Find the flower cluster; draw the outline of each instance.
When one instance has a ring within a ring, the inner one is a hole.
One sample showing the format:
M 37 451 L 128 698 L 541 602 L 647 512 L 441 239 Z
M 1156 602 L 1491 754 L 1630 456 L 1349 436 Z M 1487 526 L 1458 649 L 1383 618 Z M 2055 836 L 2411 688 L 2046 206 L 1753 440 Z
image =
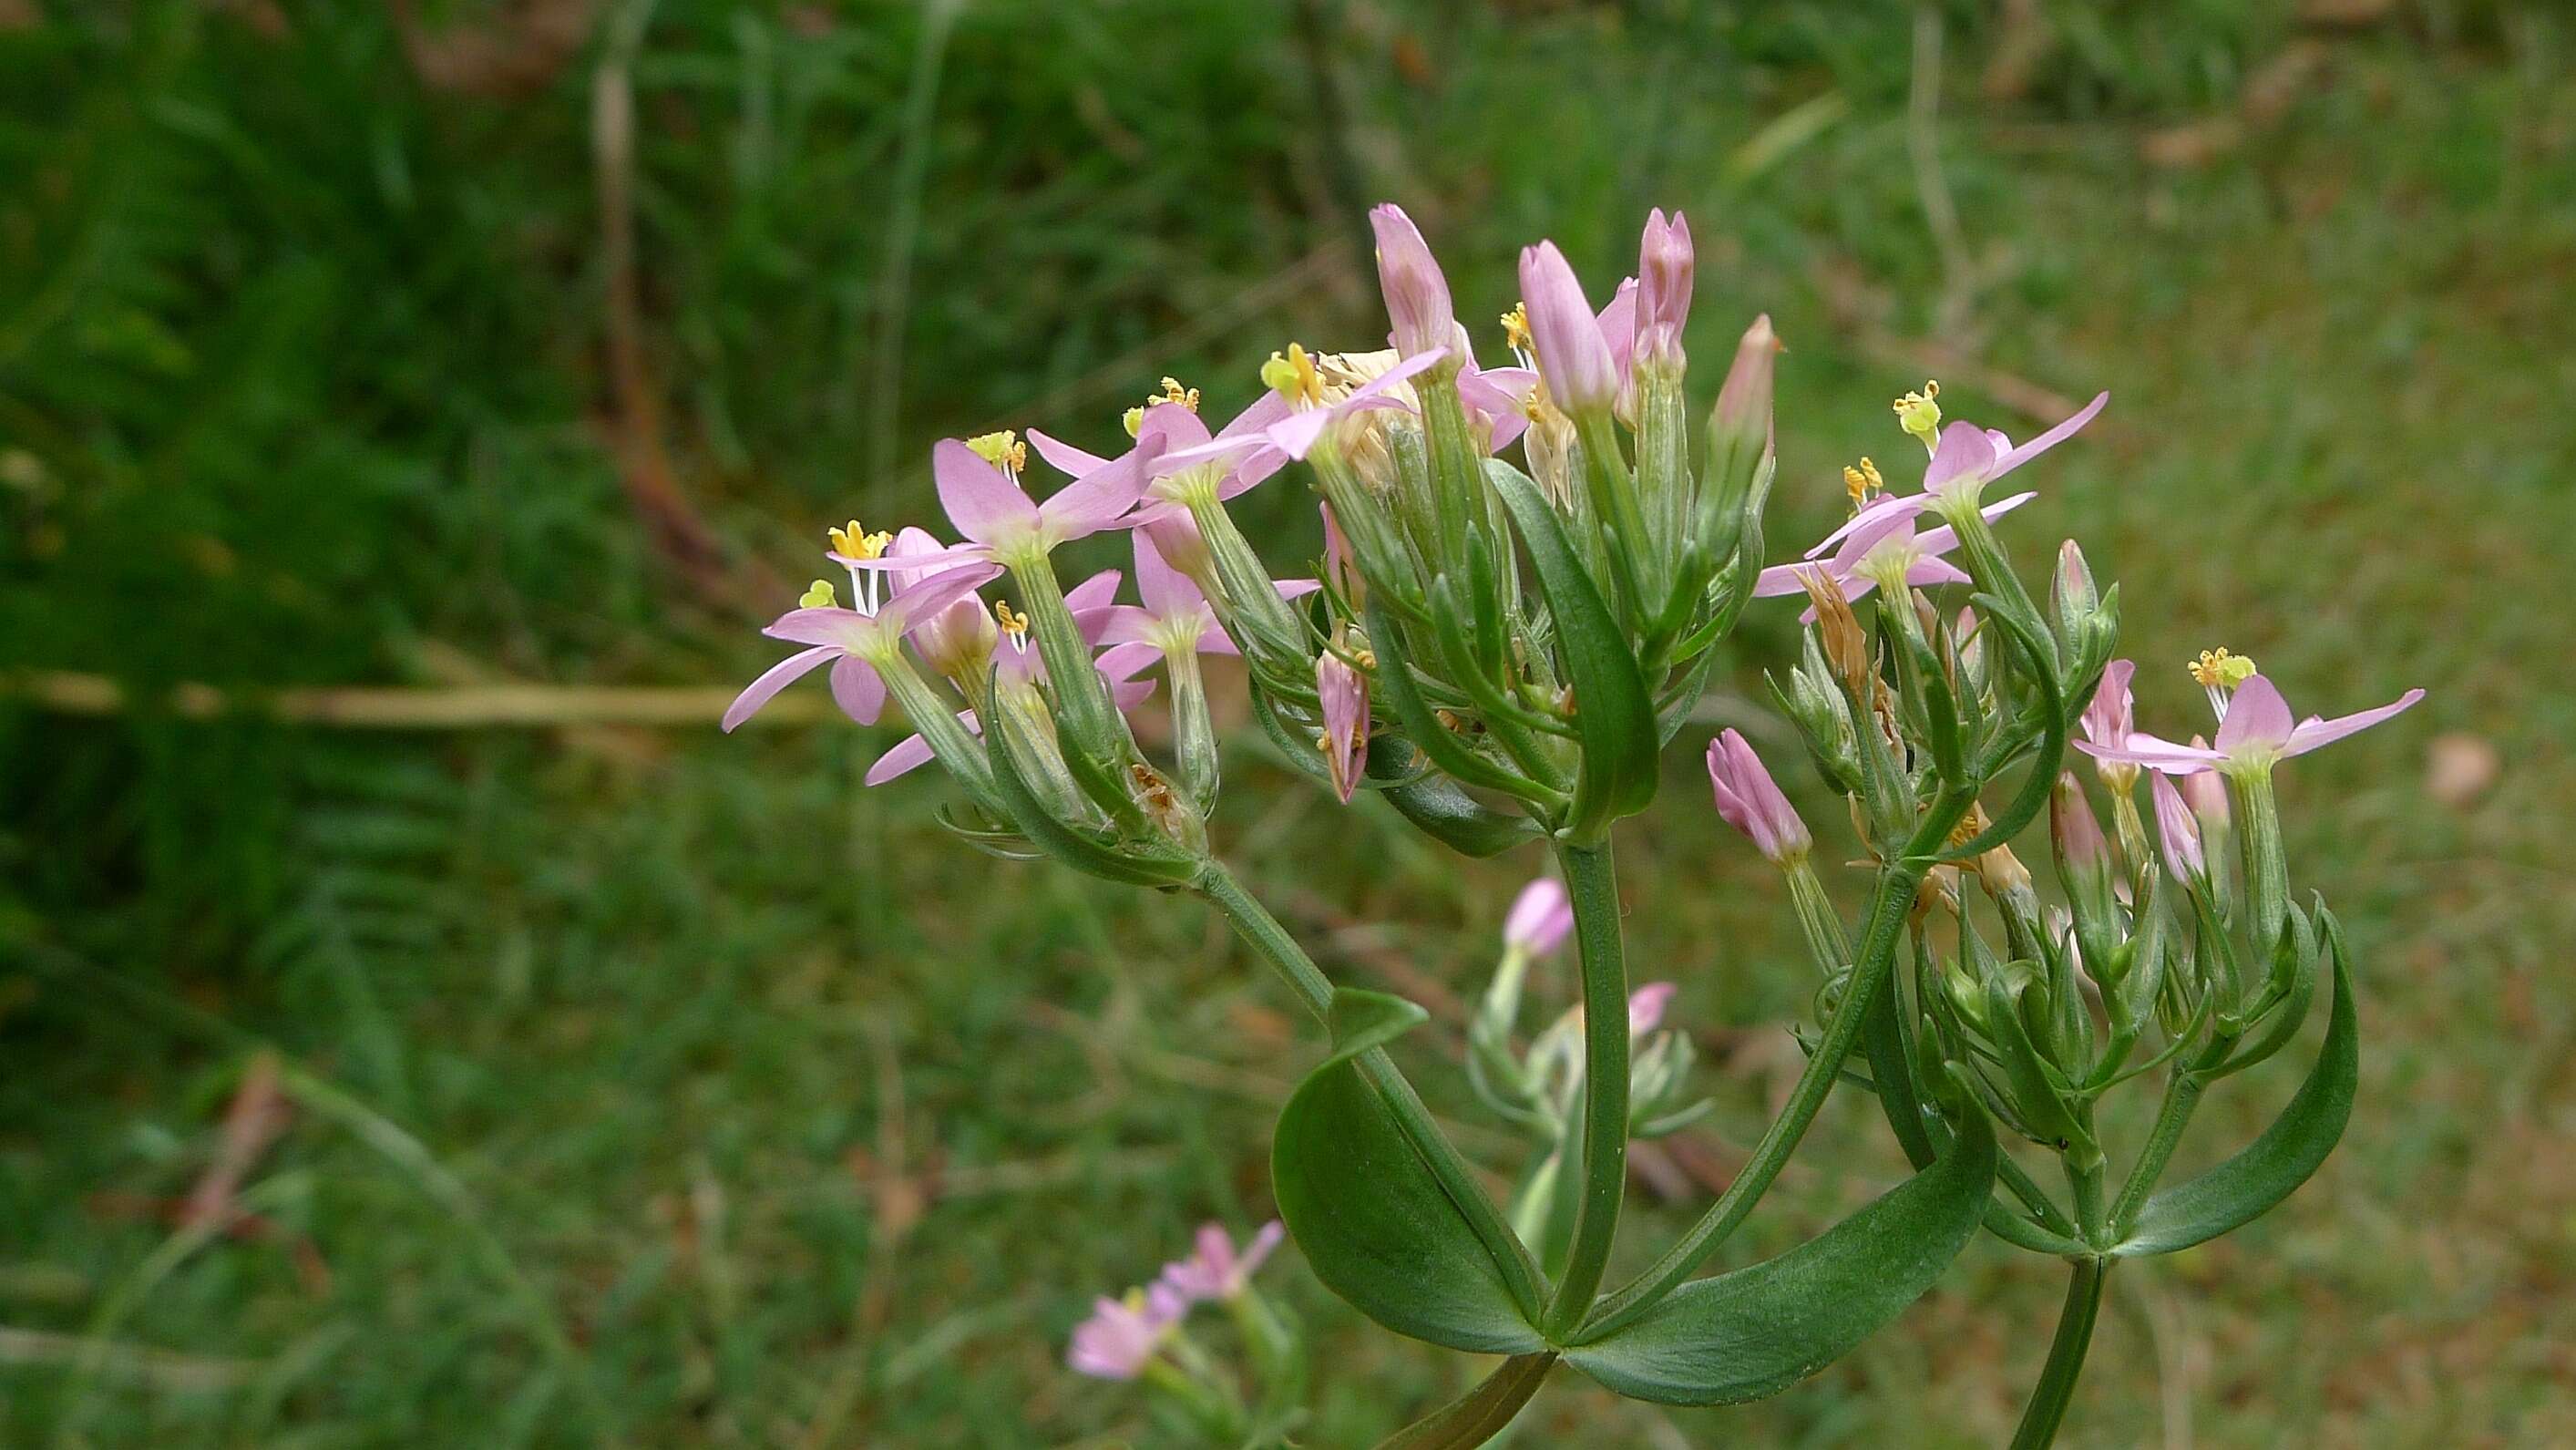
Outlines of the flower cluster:
M 1730 1403 L 1782 1391 L 1896 1317 L 1980 1230 L 2070 1266 L 2069 1309 L 2016 1444 L 2045 1445 L 2065 1411 L 2110 1267 L 2220 1235 L 2280 1203 L 2332 1148 L 2352 1105 L 2356 1032 L 2343 939 L 2321 897 L 2294 901 L 2271 783 L 2276 765 L 2408 709 L 2422 692 L 2339 720 L 2298 719 L 2252 661 L 2214 649 L 2190 666 L 2218 718 L 2188 744 L 2139 732 L 2117 641 L 2120 600 L 2066 541 L 2041 601 L 2023 584 L 1997 528 L 2034 493 L 1985 494 L 2092 423 L 2106 394 L 2025 442 L 1946 415 L 1937 381 L 1894 400 L 1896 427 L 1924 448 L 1919 484 L 1865 455 L 1839 471 L 1850 517 L 1797 558 L 1765 568 L 1762 510 L 1774 479 L 1775 336 L 1766 317 L 1743 328 L 1708 410 L 1693 414 L 1686 347 L 1697 260 L 1687 219 L 1650 214 L 1631 276 L 1598 309 L 1553 242 L 1524 249 L 1494 366 L 1481 359 L 1439 263 L 1406 214 L 1372 212 L 1389 346 L 1330 353 L 1291 342 L 1269 357 L 1250 405 L 1211 429 L 1198 390 L 1171 378 L 1121 417 L 1124 446 L 1104 455 L 1030 429 L 937 444 L 932 467 L 953 542 L 919 529 L 829 532 L 844 583 L 820 579 L 767 633 L 800 647 L 741 692 L 726 728 L 826 664 L 835 700 L 866 724 L 892 699 L 917 732 L 875 763 L 871 785 L 935 760 L 964 797 L 941 822 L 979 849 L 1205 899 L 1324 1029 L 1329 1048 L 1281 1109 L 1271 1167 L 1281 1217 L 1241 1251 L 1218 1229 L 1152 1285 L 1098 1304 L 1067 1356 L 1086 1375 L 1145 1379 L 1205 1436 L 1280 1444 L 1294 1422 L 1295 1336 L 1249 1281 L 1285 1231 L 1325 1286 L 1396 1332 L 1506 1360 L 1483 1385 L 1424 1423 L 1419 1443 L 1470 1445 L 1500 1430 L 1560 1363 L 1621 1394 L 1676 1404 Z M 1807 822 L 1741 731 L 1705 746 L 1715 810 L 1782 874 L 1816 973 L 1806 1065 L 1726 1192 L 1634 1280 L 1605 1290 L 1633 1139 L 1674 1131 L 1712 1108 L 1688 1095 L 1691 1037 L 1662 1023 L 1675 986 L 1628 982 L 1612 830 L 1648 805 L 1727 636 L 1754 599 L 1804 599 L 1799 652 L 1772 687 L 1816 774 L 1845 803 L 1870 886 L 1857 920 L 1834 902 Z M 1511 906 L 1494 971 L 1468 1025 L 1467 1081 L 1530 1145 L 1510 1203 L 1493 1203 L 1390 1052 L 1428 1014 L 1401 998 L 1339 986 L 1221 861 L 1211 839 L 1221 775 L 1204 655 L 1239 656 L 1253 717 L 1282 758 L 1346 804 L 1371 794 L 1437 841 L 1476 858 L 1543 842 L 1556 864 Z M 1917 1175 L 1781 1260 L 1698 1283 L 1692 1277 L 1763 1199 L 1838 1083 L 1874 1094 Z M 2307 1086 L 2254 1146 L 2181 1189 L 2156 1187 L 2204 1089 L 2289 1045 L 2331 971 L 2334 1011 Z M 1303 567 L 1275 575 L 1228 505 L 1282 474 L 1316 495 L 1321 548 Z M 2120 1173 L 2096 1120 L 2103 1096 L 2154 1072 L 2166 1086 L 2152 1129 Z M 1251 1402 L 1184 1332 L 1194 1303 L 1232 1311 L 1263 1386 Z M 1051 560 L 1062 543 L 1115 530 L 1131 535 L 1135 600 L 1118 570 L 1063 587 Z M 1572 1001 L 1524 1044 L 1515 1037 L 1534 971 L 1572 942 Z M 1127 712 L 1162 688 L 1174 723 L 1167 757 L 1142 750 Z M 2063 901 L 2050 902 L 2014 843 L 2043 830 Z M 2090 756 L 2114 825 L 2106 832 L 2069 752 Z M 2056 1160 L 2064 1190 L 2046 1188 L 2021 1159 Z M 1031 491 L 1031 454 L 1060 484 Z

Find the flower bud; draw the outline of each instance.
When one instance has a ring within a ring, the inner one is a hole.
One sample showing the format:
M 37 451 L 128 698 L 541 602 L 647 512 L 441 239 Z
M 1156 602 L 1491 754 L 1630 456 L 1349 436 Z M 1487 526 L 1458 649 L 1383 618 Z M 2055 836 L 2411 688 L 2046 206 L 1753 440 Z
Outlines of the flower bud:
M 1453 345 L 1458 332 L 1446 279 L 1417 228 L 1401 207 L 1384 203 L 1369 213 L 1376 240 L 1376 260 L 1383 293 L 1393 327 L 1392 339 L 1398 352 L 1408 357 Z
M 1724 821 L 1752 840 L 1766 858 L 1779 865 L 1808 855 L 1812 842 L 1807 829 L 1758 757 L 1738 731 L 1729 728 L 1710 744 L 1706 757 L 1717 809 Z
M 1668 224 L 1661 209 L 1650 212 L 1641 243 L 1633 357 L 1636 364 L 1680 370 L 1685 361 L 1681 340 L 1688 313 L 1695 276 L 1695 254 L 1686 220 L 1677 211 Z
M 1326 651 L 1316 659 L 1316 679 L 1324 726 L 1317 743 L 1325 758 L 1332 785 L 1345 804 L 1353 797 L 1365 764 L 1369 720 L 1367 679 L 1338 655 Z
M 2135 728 L 2130 683 L 2135 668 L 2132 660 L 2112 660 L 2105 668 L 2095 692 L 2080 718 L 2080 727 L 2086 739 L 2096 746 L 2113 749 L 2125 749 Z M 2096 774 L 2113 791 L 2126 793 L 2134 784 L 2140 768 L 2132 763 L 2096 758 Z
M 1507 950 L 1535 957 L 1552 953 L 1562 944 L 1575 923 L 1566 888 L 1554 878 L 1540 877 L 1527 884 L 1516 898 L 1506 918 L 1503 935 Z
M 1162 560 L 1191 581 L 1207 597 L 1214 600 L 1220 597 L 1221 591 L 1213 556 L 1191 515 L 1185 510 L 1175 508 L 1164 511 L 1141 526 L 1141 530 Z
M 1675 983 L 1665 981 L 1650 983 L 1640 987 L 1631 994 L 1628 1004 L 1629 1033 L 1632 1039 L 1642 1037 L 1658 1027 L 1670 1000 L 1678 989 Z
M 2161 845 L 2168 868 L 2177 879 L 2189 884 L 2206 881 L 2207 873 L 2200 826 L 2171 779 L 2160 772 L 2151 776 L 2151 790 Z
M 2054 581 L 2053 603 L 2061 624 L 2071 625 L 2098 605 L 2099 597 L 2086 560 L 2078 543 L 2070 538 L 2062 542 Z
M 2061 774 L 2051 794 L 2051 826 L 2052 840 L 2060 868 L 2078 892 L 2095 881 L 2107 880 L 2114 866 L 2109 844 L 2090 805 L 2072 772 Z
M 979 692 L 999 637 L 996 622 L 980 600 L 970 595 L 953 602 L 916 628 L 912 639 L 923 660 L 936 672 L 970 690 L 970 694 Z
M 1569 414 L 1580 415 L 1610 408 L 1620 387 L 1609 345 L 1570 265 L 1551 241 L 1523 250 L 1519 267 L 1519 278 L 1532 338 L 1551 397 Z
M 2179 785 L 2180 793 L 2206 836 L 2217 836 L 2227 832 L 2232 824 L 2229 797 L 2223 776 L 2218 771 L 2200 771 L 2181 777 Z M 2196 748 L 2207 748 L 2203 736 L 2193 735 L 2191 743 Z

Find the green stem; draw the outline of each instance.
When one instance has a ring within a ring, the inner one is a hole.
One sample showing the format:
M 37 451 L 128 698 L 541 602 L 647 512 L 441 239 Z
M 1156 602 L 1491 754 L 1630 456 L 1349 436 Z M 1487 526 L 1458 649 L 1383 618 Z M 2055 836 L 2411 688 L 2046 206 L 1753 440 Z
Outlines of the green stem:
M 1543 1298 L 1543 1287 L 1528 1254 L 1411 1085 L 1382 1048 L 1373 1048 L 1352 1059 L 1367 1081 L 1377 1088 L 1404 1135 L 1488 1250 L 1516 1303 L 1534 1317 Z M 1268 961 L 1313 1016 L 1329 1028 L 1334 985 L 1287 931 L 1222 864 L 1210 860 L 1196 888 L 1226 916 L 1242 938 Z
M 1937 851 L 1974 800 L 1974 787 L 1948 790 L 1935 801 L 1900 854 L 1882 868 L 1879 888 L 1864 919 L 1862 942 L 1845 995 L 1784 1106 L 1737 1177 L 1674 1247 L 1642 1274 L 1605 1300 L 1581 1329 L 1577 1342 L 1589 1342 L 1616 1330 L 1679 1286 L 1751 1211 L 1787 1163 L 1833 1087 L 1892 968 L 1897 943 L 1916 892 Z
M 1595 846 L 1561 845 L 1558 851 L 1574 913 L 1583 984 L 1585 1052 L 1581 1185 L 1569 1258 L 1542 1327 L 1553 1336 L 1570 1330 L 1590 1307 L 1606 1268 L 1624 1193 L 1630 1081 L 1627 987 L 1612 848 L 1606 840 Z
M 2051 1445 L 2064 1418 L 2083 1367 L 2101 1305 L 2109 1262 L 2098 1257 L 2073 1260 L 2069 1288 L 2046 1364 L 2011 1445 L 2013 1450 L 2044 1450 Z
M 2115 1241 L 2126 1238 L 2135 1226 L 2135 1220 L 2180 1141 L 2206 1085 L 2197 1063 L 2176 1066 L 2169 1079 L 2167 1090 L 2147 1140 L 2110 1211 L 2109 1224 Z
M 1786 1164 L 1829 1093 L 1890 968 L 1896 936 L 1914 892 L 1918 874 L 1890 866 L 1869 917 L 1869 933 L 1849 987 L 1788 1100 L 1728 1189 L 1656 1264 L 1608 1298 L 1582 1330 L 1578 1340 L 1587 1342 L 1617 1329 L 1679 1286 L 1751 1211 Z

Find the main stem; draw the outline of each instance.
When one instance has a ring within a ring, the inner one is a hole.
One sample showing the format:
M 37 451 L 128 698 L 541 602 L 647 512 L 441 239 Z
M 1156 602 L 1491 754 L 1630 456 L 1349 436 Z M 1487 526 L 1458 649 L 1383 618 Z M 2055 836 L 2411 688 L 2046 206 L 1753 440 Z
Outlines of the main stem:
M 1573 909 L 1581 965 L 1585 1027 L 1582 1182 L 1567 1265 L 1546 1312 L 1544 1330 L 1554 1338 L 1572 1329 L 1589 1309 L 1606 1270 L 1624 1193 L 1630 1081 L 1627 987 L 1612 848 L 1607 839 L 1590 846 L 1562 845 L 1557 851 Z
M 2070 1284 L 2046 1364 L 2011 1444 L 2012 1450 L 2046 1450 L 2053 1442 L 2068 1409 L 2093 1336 L 2106 1283 L 2109 1260 L 2089 1257 L 2072 1260 Z

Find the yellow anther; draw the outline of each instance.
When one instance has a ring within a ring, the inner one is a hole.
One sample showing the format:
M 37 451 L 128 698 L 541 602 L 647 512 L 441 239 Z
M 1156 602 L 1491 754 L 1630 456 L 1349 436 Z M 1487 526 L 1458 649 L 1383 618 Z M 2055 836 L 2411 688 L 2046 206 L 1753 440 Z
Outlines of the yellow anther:
M 2255 662 L 2249 657 L 2233 654 L 2224 647 L 2202 651 L 2197 658 L 2186 665 L 2195 682 L 2210 690 L 2231 690 L 2258 672 Z
M 1301 345 L 1292 342 L 1284 353 L 1274 353 L 1261 369 L 1260 376 L 1262 382 L 1296 407 L 1316 407 L 1323 403 L 1323 380 L 1314 360 Z
M 1024 469 L 1027 453 L 1026 445 L 1019 441 L 1014 430 L 1002 430 L 966 440 L 967 447 L 986 461 L 1016 477 Z
M 1868 502 L 1875 495 L 1885 490 L 1884 479 L 1872 460 L 1864 455 L 1855 466 L 1846 466 L 1842 472 L 1850 501 L 1856 509 Z
M 1173 377 L 1165 376 L 1160 380 L 1162 395 L 1153 401 L 1177 404 L 1194 413 L 1200 409 L 1201 392 L 1195 388 L 1186 388 Z
M 1122 416 L 1122 420 L 1125 431 L 1131 439 L 1140 436 L 1141 426 L 1145 411 L 1144 406 L 1136 406 L 1126 410 Z
M 852 519 L 842 526 L 827 530 L 832 552 L 848 559 L 867 560 L 881 557 L 892 542 L 892 533 L 884 531 L 867 533 L 858 520 Z
M 998 625 L 1003 631 L 1016 637 L 1024 637 L 1029 627 L 1029 618 L 1023 613 L 1015 612 L 1007 601 L 997 600 L 992 608 Z
M 1533 346 L 1525 304 L 1517 303 L 1512 309 L 1501 315 L 1500 321 L 1504 331 L 1507 347 L 1516 352 L 1527 353 L 1533 351 Z
M 1937 380 L 1928 380 L 1923 388 L 1894 400 L 1892 407 L 1903 429 L 1925 443 L 1928 449 L 1935 448 L 1943 413 L 1937 403 L 1940 390 Z
M 800 608 L 829 608 L 836 606 L 837 598 L 833 584 L 828 580 L 816 579 L 798 600 Z
M 1378 659 L 1373 649 L 1366 646 L 1361 646 L 1353 651 L 1352 657 L 1357 666 L 1363 670 L 1374 671 L 1378 666 Z

